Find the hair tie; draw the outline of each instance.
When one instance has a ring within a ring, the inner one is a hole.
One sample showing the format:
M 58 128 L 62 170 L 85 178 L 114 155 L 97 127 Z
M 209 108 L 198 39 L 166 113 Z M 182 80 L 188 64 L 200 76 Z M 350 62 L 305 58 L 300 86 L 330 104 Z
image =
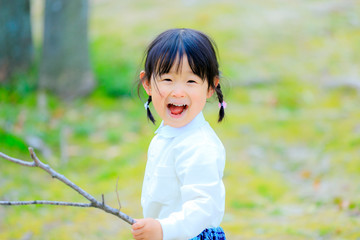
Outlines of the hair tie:
M 144 106 L 146 111 L 149 107 L 149 101 L 148 101 L 146 102 L 145 102 Z
M 219 103 L 219 108 L 223 107 L 225 109 L 227 107 L 227 103 L 224 101 L 221 103 Z

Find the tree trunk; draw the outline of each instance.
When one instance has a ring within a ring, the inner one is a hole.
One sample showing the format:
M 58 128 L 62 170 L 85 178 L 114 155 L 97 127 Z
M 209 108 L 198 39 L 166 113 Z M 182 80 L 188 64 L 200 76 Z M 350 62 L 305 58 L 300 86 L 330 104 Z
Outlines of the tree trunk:
M 11 76 L 12 73 L 19 70 L 26 70 L 31 64 L 33 57 L 33 47 L 31 31 L 30 8 L 30 0 L 0 0 L 0 83 L 7 81 Z
M 44 38 L 40 72 L 40 87 L 51 91 L 65 99 L 72 99 L 78 96 L 86 95 L 93 90 L 95 83 L 90 63 L 88 44 L 88 0 L 77 0 L 73 1 L 63 0 L 46 0 L 45 11 Z

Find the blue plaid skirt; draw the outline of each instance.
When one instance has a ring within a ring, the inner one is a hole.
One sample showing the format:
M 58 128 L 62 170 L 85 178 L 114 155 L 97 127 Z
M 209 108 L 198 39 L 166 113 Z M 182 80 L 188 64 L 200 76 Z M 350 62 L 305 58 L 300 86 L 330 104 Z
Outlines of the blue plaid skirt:
M 220 227 L 215 227 L 217 228 L 212 228 L 206 229 L 196 237 L 195 237 L 189 240 L 226 240 L 225 234 L 222 228 Z

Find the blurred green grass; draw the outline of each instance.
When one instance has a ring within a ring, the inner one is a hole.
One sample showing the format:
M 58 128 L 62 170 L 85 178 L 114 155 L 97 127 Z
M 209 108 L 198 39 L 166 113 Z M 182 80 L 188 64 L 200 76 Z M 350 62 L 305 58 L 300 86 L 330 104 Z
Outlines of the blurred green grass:
M 91 96 L 71 102 L 63 102 L 51 95 L 46 95 L 46 104 L 42 103 L 43 94 L 32 91 L 37 71 L 17 76 L 17 88 L 0 88 L 0 151 L 17 158 L 30 159 L 25 147 L 37 141 L 41 143 L 36 151 L 41 159 L 99 199 L 104 192 L 107 204 L 116 207 L 115 183 L 119 175 L 119 192 L 124 212 L 135 218 L 141 217 L 140 196 L 147 149 L 156 127 L 147 121 L 141 101 L 137 98 L 135 82 L 145 48 L 155 35 L 170 27 L 190 27 L 200 29 L 210 34 L 218 45 L 226 98 L 228 104 L 226 121 L 221 124 L 216 124 L 217 104 L 214 98 L 210 100 L 203 112 L 227 148 L 227 163 L 224 179 L 227 191 L 226 212 L 222 225 L 229 239 L 355 239 L 360 236 L 360 176 L 360 132 L 358 104 L 360 100 L 359 75 L 360 5 L 355 1 L 234 1 L 191 1 L 171 2 L 159 0 L 151 2 L 142 1 L 92 1 L 90 32 L 92 60 L 99 87 Z M 27 234 L 36 239 L 130 239 L 131 235 L 127 224 L 98 210 L 37 206 L 21 207 L 0 207 L 0 239 L 21 239 Z M 2 161 L 0 173 L 0 200 L 32 200 L 39 199 L 73 201 L 83 201 L 80 196 L 37 169 L 29 169 Z M 34 9 L 34 23 L 39 25 L 41 11 Z

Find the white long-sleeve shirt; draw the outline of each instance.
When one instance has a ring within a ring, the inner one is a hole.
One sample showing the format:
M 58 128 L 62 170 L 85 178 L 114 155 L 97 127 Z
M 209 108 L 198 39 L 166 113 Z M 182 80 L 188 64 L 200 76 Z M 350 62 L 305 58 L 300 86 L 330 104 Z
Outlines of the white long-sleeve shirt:
M 183 127 L 179 128 L 175 128 L 161 124 L 149 146 L 148 157 L 143 184 L 141 201 L 144 217 L 158 219 L 162 227 L 164 240 L 176 239 L 181 240 L 189 239 L 195 237 L 202 232 L 205 228 L 218 227 L 220 224 L 224 214 L 225 200 L 225 189 L 222 180 L 225 163 L 225 151 L 223 145 L 211 127 L 205 120 L 201 112 L 190 123 Z

